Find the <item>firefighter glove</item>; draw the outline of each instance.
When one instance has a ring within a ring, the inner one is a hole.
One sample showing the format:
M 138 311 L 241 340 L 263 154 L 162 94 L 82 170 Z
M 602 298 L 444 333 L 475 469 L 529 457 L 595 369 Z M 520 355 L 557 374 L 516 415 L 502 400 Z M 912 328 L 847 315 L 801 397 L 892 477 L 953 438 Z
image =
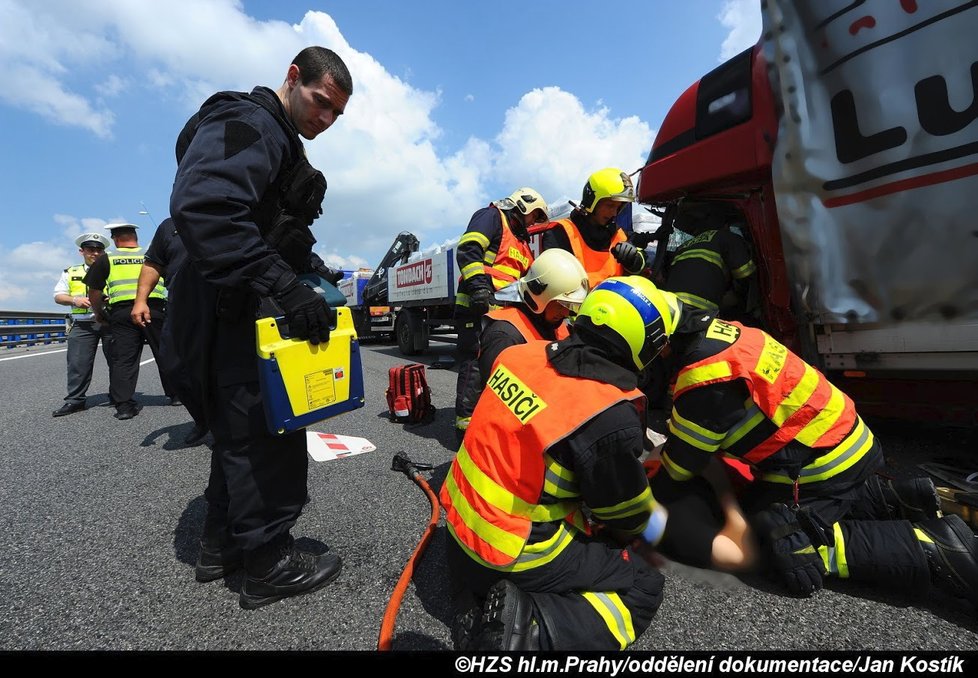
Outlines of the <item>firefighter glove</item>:
M 470 310 L 479 315 L 483 315 L 488 312 L 491 307 L 497 304 L 492 290 L 485 288 L 479 288 L 472 292 L 470 296 Z
M 645 257 L 641 250 L 640 250 L 630 243 L 626 242 L 622 242 L 615 245 L 611 250 L 612 255 L 623 267 L 627 272 L 632 274 L 640 272 L 645 266 Z
M 824 568 L 821 558 L 811 540 L 798 521 L 795 511 L 783 504 L 774 504 L 754 516 L 752 521 L 762 552 L 771 571 L 793 595 L 809 597 L 822 587 Z
M 281 292 L 275 295 L 275 301 L 281 306 L 285 313 L 285 317 L 291 338 L 305 339 L 314 345 L 328 342 L 330 337 L 330 327 L 333 314 L 331 309 L 322 297 L 306 285 L 296 282 L 288 286 Z

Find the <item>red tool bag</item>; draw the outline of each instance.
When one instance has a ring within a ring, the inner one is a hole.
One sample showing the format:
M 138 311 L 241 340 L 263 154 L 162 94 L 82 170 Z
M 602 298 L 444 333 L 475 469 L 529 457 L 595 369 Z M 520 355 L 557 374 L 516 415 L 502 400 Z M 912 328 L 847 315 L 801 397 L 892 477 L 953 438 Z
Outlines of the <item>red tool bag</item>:
M 389 385 L 386 395 L 391 421 L 406 423 L 423 423 L 432 420 L 435 413 L 435 409 L 431 402 L 431 392 L 426 379 L 425 365 L 416 363 L 412 363 L 389 368 Z

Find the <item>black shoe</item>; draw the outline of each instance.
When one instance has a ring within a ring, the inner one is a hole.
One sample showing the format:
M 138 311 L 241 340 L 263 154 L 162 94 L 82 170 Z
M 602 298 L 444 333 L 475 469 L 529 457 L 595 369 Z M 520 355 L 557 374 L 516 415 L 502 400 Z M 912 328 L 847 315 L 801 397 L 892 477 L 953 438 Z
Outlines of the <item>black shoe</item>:
M 958 516 L 952 514 L 939 519 L 915 523 L 914 528 L 925 535 L 927 539 L 921 539 L 918 535 L 918 542 L 925 552 L 931 573 L 931 579 L 934 584 L 952 595 L 965 598 L 978 608 L 978 541 L 968 525 Z
M 139 412 L 139 408 L 134 405 L 123 405 L 117 406 L 117 410 L 114 416 L 119 420 L 128 420 L 134 418 Z
M 455 615 L 452 621 L 450 633 L 455 651 L 471 651 L 475 649 L 474 642 L 481 629 L 482 606 L 477 605 Z
M 59 417 L 69 415 L 83 410 L 87 407 L 84 402 L 80 403 L 66 403 L 60 408 L 52 412 L 52 417 Z
M 880 488 L 891 519 L 902 519 L 916 522 L 939 518 L 942 514 L 940 500 L 933 482 L 928 477 L 911 477 L 895 479 L 879 479 Z
M 195 446 L 199 444 L 208 433 L 209 429 L 205 426 L 195 424 L 193 428 L 183 440 L 183 444 L 187 446 Z
M 183 404 L 181 400 L 178 396 L 174 395 L 169 397 L 169 402 L 167 403 L 171 406 L 182 406 Z
M 202 539 L 200 545 L 200 551 L 195 569 L 195 577 L 198 582 L 205 583 L 224 577 L 243 567 L 243 557 L 240 549 L 236 544 L 218 545 L 209 545 Z
M 338 556 L 328 553 L 317 556 L 311 553 L 296 549 L 290 539 L 287 545 L 281 549 L 282 558 L 262 576 L 255 576 L 250 571 L 242 586 L 239 601 L 241 607 L 245 609 L 253 609 L 276 602 L 287 597 L 313 592 L 332 582 L 340 573 L 343 561 Z
M 497 582 L 489 589 L 482 613 L 481 626 L 478 635 L 474 640 L 474 649 L 482 651 L 540 650 L 540 626 L 534 615 L 534 606 L 530 596 L 509 580 L 504 579 Z

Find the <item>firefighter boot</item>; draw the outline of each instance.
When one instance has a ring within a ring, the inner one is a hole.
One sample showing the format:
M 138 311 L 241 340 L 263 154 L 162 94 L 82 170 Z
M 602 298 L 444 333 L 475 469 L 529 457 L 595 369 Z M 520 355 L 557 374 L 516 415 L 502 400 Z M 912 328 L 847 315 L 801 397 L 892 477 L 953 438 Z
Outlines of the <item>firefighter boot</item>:
M 470 592 L 466 590 L 455 595 L 453 606 L 456 612 L 452 620 L 450 631 L 454 649 L 458 651 L 470 651 L 474 649 L 474 641 L 480 631 L 483 606 L 483 602 Z
M 242 567 L 243 561 L 241 549 L 233 540 L 228 529 L 226 521 L 226 510 L 214 507 L 209 507 L 204 523 L 204 528 L 200 541 L 200 550 L 195 569 L 195 577 L 198 582 L 204 583 L 220 579 L 232 573 Z
M 297 549 L 291 536 L 286 534 L 259 548 L 245 553 L 247 576 L 241 588 L 239 603 L 243 609 L 254 609 L 288 597 L 313 592 L 332 582 L 341 573 L 342 561 L 337 555 L 328 553 L 317 555 Z
M 887 519 L 894 520 L 902 519 L 917 522 L 940 518 L 940 501 L 933 483 L 928 477 L 918 477 L 891 479 L 874 476 L 876 487 L 873 494 L 886 509 Z
M 486 651 L 526 651 L 541 650 L 540 625 L 534 614 L 534 604 L 530 596 L 509 580 L 504 579 L 497 582 L 490 588 L 482 611 L 481 628 L 478 635 L 474 640 L 475 650 Z
M 931 575 L 932 582 L 941 589 L 957 597 L 967 598 L 978 610 L 978 542 L 973 532 L 961 518 L 952 514 L 942 518 L 918 522 L 913 525 L 918 541 L 926 556 Z

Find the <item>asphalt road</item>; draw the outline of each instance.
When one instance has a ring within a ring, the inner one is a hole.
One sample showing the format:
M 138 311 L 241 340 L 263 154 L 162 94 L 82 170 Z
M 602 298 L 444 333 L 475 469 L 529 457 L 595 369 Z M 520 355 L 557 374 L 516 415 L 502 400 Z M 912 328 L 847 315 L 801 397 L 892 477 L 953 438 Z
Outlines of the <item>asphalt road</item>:
M 310 462 L 309 503 L 293 533 L 307 547 L 339 553 L 345 561 L 342 576 L 322 591 L 247 612 L 238 607 L 241 573 L 205 585 L 194 581 L 193 569 L 202 522 L 209 456 L 207 447 L 183 448 L 180 442 L 192 426 L 184 408 L 165 406 L 154 362 L 143 365 L 137 398 L 146 407 L 131 421 L 116 421 L 107 402 L 107 370 L 99 355 L 87 411 L 54 420 L 50 412 L 60 406 L 65 387 L 63 346 L 8 350 L 0 354 L 0 651 L 93 650 L 111 651 L 374 650 L 388 599 L 431 514 L 423 492 L 403 475 L 389 470 L 394 453 L 403 449 L 415 461 L 435 465 L 430 481 L 437 492 L 452 457 L 455 371 L 446 368 L 427 371 L 438 411 L 434 423 L 410 429 L 386 420 L 387 368 L 407 361 L 392 346 L 376 345 L 363 349 L 367 406 L 315 426 L 316 430 L 367 437 L 377 451 L 325 463 Z M 931 590 L 913 598 L 835 581 L 812 599 L 796 600 L 755 578 L 740 579 L 667 563 L 665 599 L 651 627 L 632 649 L 661 651 L 876 650 L 978 651 L 978 624 L 969 605 Z M 451 650 L 444 550 L 445 528 L 440 526 L 418 567 L 399 611 L 393 644 L 394 650 Z M 874 423 L 892 462 L 898 467 L 929 459 L 978 466 L 978 436 L 972 431 Z M 423 363 L 451 354 L 451 345 L 433 344 Z

